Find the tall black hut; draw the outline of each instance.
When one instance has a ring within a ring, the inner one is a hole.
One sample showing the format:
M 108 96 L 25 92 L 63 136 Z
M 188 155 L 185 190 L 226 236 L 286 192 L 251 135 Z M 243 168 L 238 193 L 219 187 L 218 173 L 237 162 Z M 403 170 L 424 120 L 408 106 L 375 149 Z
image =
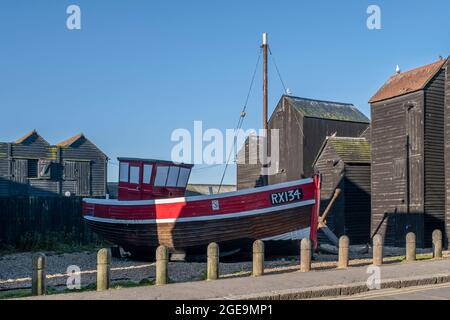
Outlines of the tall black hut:
M 269 130 L 278 129 L 280 142 L 279 151 L 280 156 L 277 162 L 270 164 L 276 168 L 274 175 L 270 175 L 264 179 L 261 175 L 261 165 L 249 164 L 249 159 L 257 158 L 255 148 L 249 148 L 249 142 L 255 141 L 257 137 L 249 138 L 238 154 L 237 177 L 237 188 L 242 189 L 260 186 L 266 183 L 273 184 L 313 176 L 313 163 L 326 137 L 335 134 L 348 137 L 358 137 L 369 127 L 369 119 L 352 104 L 326 101 L 309 99 L 284 95 L 283 94 L 269 120 L 268 126 Z
M 327 225 L 337 236 L 348 235 L 351 244 L 367 244 L 370 240 L 370 223 L 371 219 L 370 196 L 371 156 L 370 145 L 367 139 L 363 138 L 335 137 L 328 137 L 323 144 L 313 165 L 315 173 L 321 174 L 321 202 L 320 209 L 324 210 L 333 196 L 336 189 L 339 188 L 341 192 L 330 212 L 327 219 Z
M 444 170 L 446 166 L 444 151 L 444 115 L 450 114 L 444 110 L 446 90 L 448 95 L 449 85 L 446 79 L 447 61 L 442 59 L 431 64 L 403 73 L 398 70 L 370 100 L 372 120 L 371 133 L 372 157 L 372 211 L 371 228 L 372 234 L 381 233 L 387 245 L 404 245 L 406 232 L 415 232 L 419 246 L 429 246 L 431 242 L 431 235 L 434 229 L 441 229 L 445 234 L 445 226 L 450 216 L 446 212 L 446 191 Z

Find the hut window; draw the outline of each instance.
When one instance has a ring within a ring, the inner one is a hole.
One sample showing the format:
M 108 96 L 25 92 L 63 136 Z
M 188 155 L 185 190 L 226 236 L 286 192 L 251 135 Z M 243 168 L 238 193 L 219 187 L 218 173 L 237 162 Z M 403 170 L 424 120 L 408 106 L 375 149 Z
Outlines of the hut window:
M 30 160 L 32 159 L 28 160 L 28 170 L 27 174 L 28 178 L 37 178 L 38 176 L 38 160 Z
M 120 163 L 119 175 L 120 177 L 119 181 L 122 182 L 128 182 L 129 176 L 129 164 L 127 163 Z
M 157 168 L 157 172 L 156 174 L 154 186 L 165 186 L 169 170 L 169 167 L 165 166 L 162 166 Z
M 190 173 L 190 169 L 186 168 L 180 168 L 180 171 L 177 184 L 177 187 L 182 187 L 183 189 L 187 185 Z
M 143 183 L 148 184 L 152 183 L 151 182 L 151 178 L 152 170 L 153 166 L 151 165 L 146 164 L 144 165 L 143 174 Z
M 169 170 L 168 179 L 167 178 L 167 183 L 166 185 L 170 187 L 176 187 L 180 168 L 175 166 L 171 166 Z
M 128 181 L 132 184 L 139 184 L 140 172 L 140 168 L 137 166 L 130 166 L 130 181 Z
M 44 179 L 50 179 L 51 177 L 51 162 L 46 160 L 41 160 L 38 165 L 39 171 L 39 178 Z

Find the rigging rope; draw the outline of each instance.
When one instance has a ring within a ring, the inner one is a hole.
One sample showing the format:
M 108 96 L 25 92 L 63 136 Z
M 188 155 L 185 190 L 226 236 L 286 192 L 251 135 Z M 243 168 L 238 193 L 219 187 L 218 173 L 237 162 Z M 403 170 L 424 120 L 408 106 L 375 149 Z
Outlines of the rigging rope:
M 237 140 L 237 135 L 243 124 L 244 119 L 246 115 L 246 111 L 248 103 L 254 83 L 256 75 L 260 61 L 262 52 L 262 49 L 260 49 L 259 53 L 253 74 L 250 85 L 245 102 L 244 106 L 240 114 L 240 115 L 236 128 L 234 132 L 233 147 L 230 151 L 225 166 L 221 179 L 218 190 L 218 193 L 220 193 L 229 163 L 234 150 L 236 148 Z
M 281 74 L 275 60 L 274 54 L 273 56 L 272 52 L 270 47 L 269 45 L 268 49 L 273 63 L 277 72 L 279 78 L 286 94 L 289 94 L 288 91 L 287 87 L 286 87 L 281 75 Z

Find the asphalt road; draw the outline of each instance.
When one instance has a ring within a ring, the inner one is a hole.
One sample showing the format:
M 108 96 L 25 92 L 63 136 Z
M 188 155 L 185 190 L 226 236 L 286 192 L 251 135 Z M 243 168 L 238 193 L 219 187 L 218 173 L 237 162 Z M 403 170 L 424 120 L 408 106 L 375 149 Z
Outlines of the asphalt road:
M 332 300 L 450 300 L 450 283 L 446 283 L 442 284 L 416 287 L 412 287 L 400 289 L 393 289 L 379 290 L 373 291 L 363 294 L 353 296 L 345 297 L 340 297 L 329 299 Z

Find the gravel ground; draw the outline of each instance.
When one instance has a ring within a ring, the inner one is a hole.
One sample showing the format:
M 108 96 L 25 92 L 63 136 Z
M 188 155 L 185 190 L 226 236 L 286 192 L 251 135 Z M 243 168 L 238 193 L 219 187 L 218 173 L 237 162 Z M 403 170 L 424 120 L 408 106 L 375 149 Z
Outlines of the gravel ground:
M 96 279 L 96 252 L 85 252 L 58 254 L 51 252 L 45 252 L 47 258 L 46 262 L 47 282 L 49 286 L 62 290 L 66 288 L 67 276 L 67 268 L 71 265 L 75 265 L 81 268 L 81 283 L 83 287 L 95 283 Z M 34 253 L 19 253 L 0 256 L 0 291 L 31 287 L 31 260 Z M 145 279 L 154 280 L 155 272 L 155 263 L 141 262 L 125 259 L 113 258 L 111 267 L 113 284 L 132 282 L 137 283 Z M 169 273 L 170 281 L 179 282 L 202 280 L 206 272 L 206 263 L 186 262 L 169 262 Z M 297 271 L 299 264 L 299 257 L 287 257 L 278 259 L 272 258 L 265 262 L 265 273 Z M 251 262 L 220 263 L 220 271 L 221 277 L 229 277 L 246 276 L 250 274 L 252 266 Z M 315 254 L 312 268 L 318 270 L 336 267 L 337 256 L 333 254 Z M 350 265 L 371 264 L 371 250 L 364 254 L 351 254 Z M 404 256 L 404 249 L 398 248 L 384 248 L 385 256 Z M 429 250 L 418 250 L 418 254 L 431 252 Z

